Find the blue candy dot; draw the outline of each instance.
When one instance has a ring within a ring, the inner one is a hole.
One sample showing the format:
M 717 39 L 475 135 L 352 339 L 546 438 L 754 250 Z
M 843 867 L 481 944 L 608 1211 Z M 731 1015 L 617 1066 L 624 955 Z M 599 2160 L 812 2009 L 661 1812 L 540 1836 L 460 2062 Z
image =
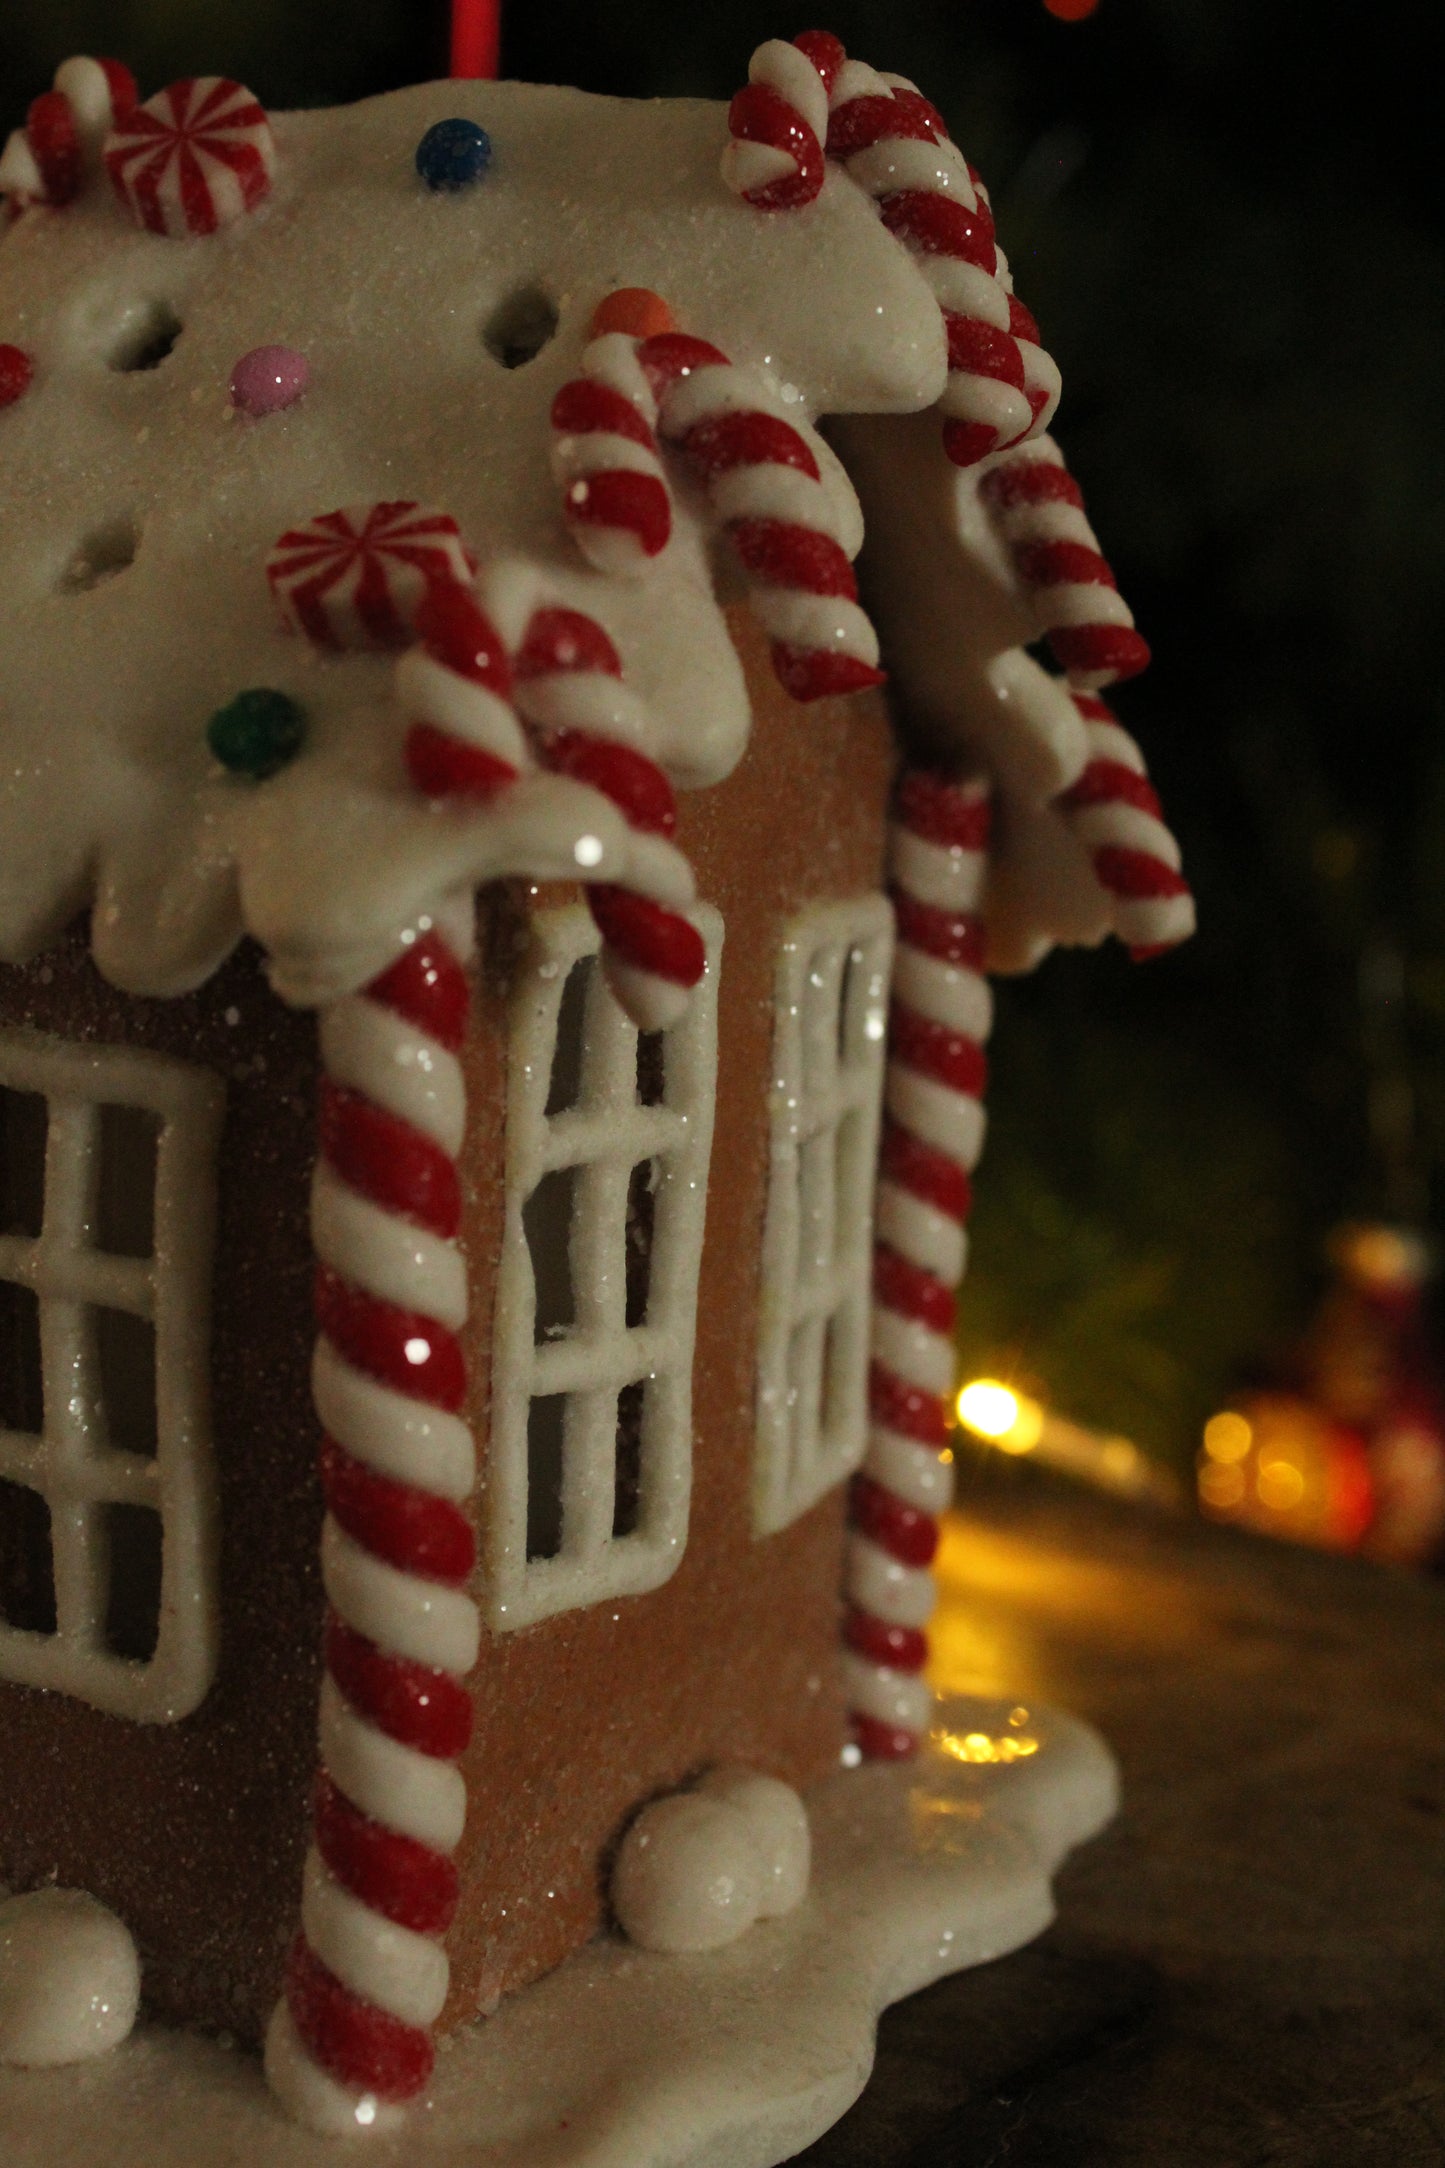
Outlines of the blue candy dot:
M 300 705 L 285 693 L 269 688 L 252 688 L 242 692 L 210 718 L 207 728 L 207 743 L 214 758 L 232 773 L 262 780 L 278 772 L 298 753 L 305 735 L 305 714 Z
M 417 171 L 427 188 L 434 192 L 457 192 L 473 185 L 484 177 L 491 163 L 492 145 L 486 130 L 468 119 L 458 117 L 438 121 L 427 130 L 417 149 L 415 161 Z

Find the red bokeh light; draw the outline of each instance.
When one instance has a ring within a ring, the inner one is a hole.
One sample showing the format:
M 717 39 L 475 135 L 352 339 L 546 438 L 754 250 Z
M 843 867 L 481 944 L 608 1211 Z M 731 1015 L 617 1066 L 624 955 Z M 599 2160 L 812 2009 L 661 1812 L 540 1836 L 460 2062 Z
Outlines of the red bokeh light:
M 1100 0 L 1043 0 L 1046 11 L 1060 21 L 1075 22 L 1085 20 L 1096 11 Z

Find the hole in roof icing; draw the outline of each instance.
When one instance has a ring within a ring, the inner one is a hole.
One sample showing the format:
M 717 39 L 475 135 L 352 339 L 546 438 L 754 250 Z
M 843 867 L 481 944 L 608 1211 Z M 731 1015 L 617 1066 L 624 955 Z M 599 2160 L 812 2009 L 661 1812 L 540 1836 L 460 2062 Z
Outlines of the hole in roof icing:
M 170 356 L 183 329 L 180 318 L 168 303 L 156 299 L 132 304 L 113 335 L 107 359 L 109 368 L 119 373 L 136 373 L 155 370 Z
M 70 594 L 85 593 L 122 573 L 133 563 L 139 546 L 139 530 L 132 518 L 120 517 L 96 528 L 82 540 L 67 563 L 60 582 L 61 591 Z
M 558 330 L 559 314 L 556 304 L 540 284 L 531 282 L 514 291 L 497 305 L 483 326 L 483 340 L 488 351 L 507 369 L 516 369 L 532 361 L 550 342 Z

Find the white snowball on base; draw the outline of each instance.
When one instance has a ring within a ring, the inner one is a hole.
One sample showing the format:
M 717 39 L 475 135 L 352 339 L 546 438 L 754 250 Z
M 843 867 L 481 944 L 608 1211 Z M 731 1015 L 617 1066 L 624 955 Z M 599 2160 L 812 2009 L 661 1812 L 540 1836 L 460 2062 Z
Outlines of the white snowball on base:
M 710 1773 L 697 1788 L 703 1796 L 727 1801 L 745 1815 L 765 1870 L 758 1916 L 775 1917 L 793 1910 L 808 1890 L 811 1860 L 811 1832 L 806 1810 L 798 1793 L 781 1780 L 739 1767 L 722 1767 Z
M 0 2063 L 49 2068 L 98 2056 L 119 2045 L 132 2030 L 139 2001 L 140 1969 L 134 1942 L 122 1921 L 87 1893 L 73 1890 L 43 1889 L 0 1902 Z
M 622 1931 L 639 1947 L 671 1953 L 700 1952 L 720 1948 L 736 1940 L 759 1916 L 766 1871 L 745 1813 L 725 1800 L 686 1792 L 659 1799 L 644 1809 L 625 1835 L 613 1872 L 610 1897 Z

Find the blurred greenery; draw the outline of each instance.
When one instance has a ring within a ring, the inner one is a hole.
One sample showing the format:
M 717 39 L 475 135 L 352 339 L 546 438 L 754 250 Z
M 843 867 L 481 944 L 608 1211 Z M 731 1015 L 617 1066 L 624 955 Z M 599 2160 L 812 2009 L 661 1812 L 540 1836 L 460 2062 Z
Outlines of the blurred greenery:
M 990 1136 L 962 1327 L 971 1364 L 1015 1369 L 1073 1414 L 1132 1434 L 1184 1466 L 1202 1416 L 1236 1370 L 1307 1314 L 1325 1230 L 1348 1212 L 1438 1220 L 1445 1164 L 1445 770 L 1438 618 L 1441 554 L 1441 251 L 1430 9 L 1384 0 L 1362 22 L 1291 0 L 1105 0 L 1086 23 L 1058 24 L 1037 0 L 841 0 L 823 13 L 853 51 L 921 82 L 992 185 L 1005 246 L 1066 378 L 1060 434 L 1157 660 L 1119 706 L 1145 746 L 1200 900 L 1201 935 L 1176 957 L 1136 969 L 1117 956 L 1052 958 L 1032 980 L 1001 988 Z M 226 69 L 275 104 L 349 97 L 438 71 L 446 10 L 403 0 L 8 0 L 0 17 L 0 124 L 12 125 L 67 51 L 119 52 L 150 87 L 181 72 Z M 800 26 L 761 0 L 679 10 L 672 0 L 512 0 L 503 55 L 506 72 L 613 92 L 727 95 L 742 79 L 753 43 Z

